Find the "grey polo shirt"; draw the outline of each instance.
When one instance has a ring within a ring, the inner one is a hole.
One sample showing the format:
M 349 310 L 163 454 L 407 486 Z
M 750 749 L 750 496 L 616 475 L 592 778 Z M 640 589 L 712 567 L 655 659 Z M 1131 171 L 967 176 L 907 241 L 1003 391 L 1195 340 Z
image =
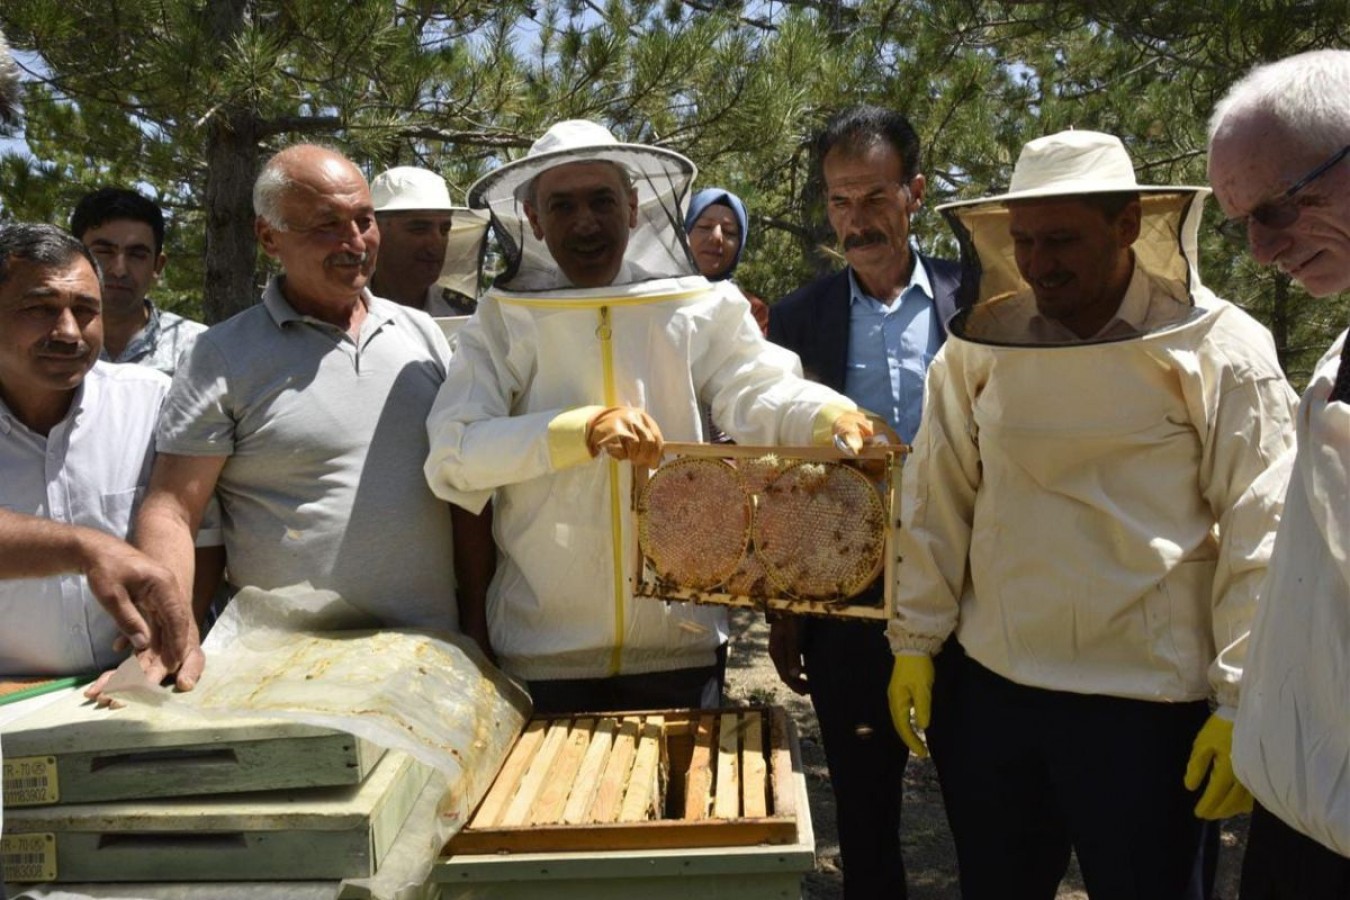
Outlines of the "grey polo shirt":
M 97 362 L 77 389 L 68 415 L 45 436 L 30 431 L 0 400 L 0 508 L 94 529 L 125 539 L 149 475 L 156 422 L 170 379 L 151 368 Z M 41 578 L 0 580 L 0 675 L 62 675 L 94 672 L 116 665 L 125 654 L 112 651 L 117 628 L 90 592 L 83 574 L 69 573 Z
M 389 626 L 457 627 L 449 507 L 430 493 L 421 470 L 429 451 L 425 420 L 444 376 L 449 349 L 439 329 L 426 314 L 367 294 L 368 313 L 356 340 L 339 328 L 294 311 L 273 278 L 259 304 L 204 332 L 181 362 L 164 407 L 157 439 L 159 453 L 228 457 L 217 484 L 230 583 L 272 589 L 305 582 L 335 592 Z

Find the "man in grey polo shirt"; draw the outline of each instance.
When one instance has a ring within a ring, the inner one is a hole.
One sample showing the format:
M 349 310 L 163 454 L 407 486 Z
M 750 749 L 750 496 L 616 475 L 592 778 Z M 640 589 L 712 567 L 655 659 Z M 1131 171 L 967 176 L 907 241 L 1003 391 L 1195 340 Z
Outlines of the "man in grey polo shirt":
M 176 573 L 181 585 L 193 582 L 191 539 L 213 490 L 221 503 L 229 583 L 273 589 L 303 582 L 334 591 L 385 626 L 456 627 L 449 506 L 433 497 L 420 473 L 429 446 L 424 421 L 444 375 L 449 349 L 434 321 L 422 313 L 373 296 L 365 289 L 380 245 L 370 193 L 362 173 L 336 151 L 303 144 L 284 149 L 267 162 L 254 187 L 255 231 L 265 253 L 279 261 L 284 272 L 268 283 L 262 302 L 205 332 L 181 362 L 161 416 L 151 488 L 137 522 L 137 544 Z
M 78 240 L 52 226 L 15 224 L 0 228 L 0 622 L 0 675 L 65 675 L 91 673 L 118 663 L 125 643 L 157 652 L 153 642 L 162 639 L 171 669 L 183 658 L 179 687 L 190 688 L 201 669 L 195 626 L 177 602 L 171 573 L 124 543 L 135 505 L 149 475 L 155 421 L 169 384 L 166 376 L 148 369 L 98 362 L 102 333 L 99 279 L 92 255 Z

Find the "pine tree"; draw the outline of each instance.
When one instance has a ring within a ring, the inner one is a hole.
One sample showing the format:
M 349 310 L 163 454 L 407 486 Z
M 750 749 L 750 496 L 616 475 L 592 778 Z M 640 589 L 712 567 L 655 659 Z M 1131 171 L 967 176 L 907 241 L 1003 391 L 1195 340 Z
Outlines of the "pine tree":
M 187 303 L 200 291 L 210 321 L 253 302 L 258 288 L 248 187 L 266 153 L 301 138 L 333 141 L 372 173 L 392 164 L 421 164 L 443 173 L 459 195 L 489 168 L 521 154 L 553 121 L 577 117 L 597 119 L 625 139 L 684 152 L 700 166 L 699 185 L 719 184 L 743 196 L 752 216 L 751 240 L 737 279 L 770 300 L 839 264 L 809 149 L 811 136 L 833 111 L 855 102 L 879 103 L 908 114 L 922 135 L 928 193 L 914 230 L 927 251 L 956 250 L 935 206 L 1004 189 L 1023 143 L 1066 126 L 1104 130 L 1122 137 L 1146 183 L 1205 184 L 1206 117 L 1222 90 L 1253 64 L 1317 46 L 1346 46 L 1350 26 L 1343 4 L 1231 0 L 1200 4 L 1089 0 L 1024 3 L 959 0 L 514 0 L 370 0 L 342 5 L 320 0 L 6 0 L 0 18 L 17 47 L 36 52 L 47 68 L 27 84 L 27 140 L 34 159 L 0 158 L 0 199 L 13 216 L 61 222 L 82 191 L 105 182 L 149 186 L 170 210 L 174 227 L 171 284 Z M 1224 244 L 1205 230 L 1201 265 L 1206 283 L 1271 326 L 1287 369 L 1297 384 L 1347 317 L 1344 303 L 1311 302 L 1281 275 L 1252 265 L 1243 249 Z

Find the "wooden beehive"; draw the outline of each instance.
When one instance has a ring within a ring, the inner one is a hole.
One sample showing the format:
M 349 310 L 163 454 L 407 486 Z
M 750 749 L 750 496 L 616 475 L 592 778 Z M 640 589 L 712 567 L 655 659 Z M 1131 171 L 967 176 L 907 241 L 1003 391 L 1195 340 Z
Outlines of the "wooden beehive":
M 783 447 L 686 443 L 666 443 L 662 466 L 681 465 L 684 461 L 697 459 L 728 460 L 740 466 L 771 458 L 786 469 L 806 462 L 853 466 L 861 460 L 885 469 L 876 491 L 880 507 L 878 576 L 883 580 L 882 601 L 879 606 L 867 590 L 841 591 L 833 595 L 800 596 L 777 586 L 772 578 L 753 578 L 754 573 L 765 571 L 764 554 L 756 545 L 756 519 L 773 499 L 763 485 L 748 477 L 742 485 L 749 514 L 748 538 L 735 572 L 724 577 L 722 571 L 692 583 L 662 573 L 639 539 L 634 580 L 634 596 L 663 600 L 734 606 L 831 617 L 874 619 L 889 618 L 893 609 L 892 586 L 897 558 L 894 545 L 898 530 L 899 490 L 903 458 L 909 448 L 903 445 L 870 446 L 858 457 L 848 457 L 833 448 Z M 648 511 L 643 504 L 644 490 L 656 475 L 641 467 L 634 467 L 632 504 L 640 533 L 645 534 Z M 739 521 L 723 531 L 738 530 Z
M 401 752 L 389 751 L 362 784 L 301 790 L 39 807 L 5 811 L 5 834 L 0 840 L 0 854 L 8 880 L 22 882 L 253 881 L 366 877 L 374 874 L 396 838 L 432 771 Z
M 797 839 L 795 766 L 787 716 L 780 708 L 758 708 L 540 717 L 531 720 L 472 819 L 446 846 L 449 854 L 655 849 L 791 843 Z
M 335 730 L 261 717 L 204 718 L 164 705 L 131 704 L 119 709 L 99 708 L 74 689 L 49 704 L 4 725 L 3 801 L 6 809 L 54 804 L 81 804 L 156 798 L 360 784 L 370 773 L 386 751 L 368 741 Z

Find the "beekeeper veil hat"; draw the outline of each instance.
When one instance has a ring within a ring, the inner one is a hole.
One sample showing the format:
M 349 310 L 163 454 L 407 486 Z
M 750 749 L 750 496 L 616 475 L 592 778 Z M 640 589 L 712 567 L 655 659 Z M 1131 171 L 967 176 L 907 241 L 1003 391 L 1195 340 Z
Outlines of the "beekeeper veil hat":
M 571 287 L 542 239 L 534 236 L 525 209 L 535 177 L 544 172 L 570 163 L 607 162 L 618 167 L 637 193 L 637 224 L 631 229 L 622 266 L 614 285 L 699 274 L 687 249 L 682 222 L 682 204 L 697 170 L 692 162 L 680 154 L 657 147 L 619 142 L 604 126 L 586 120 L 566 120 L 553 125 L 521 158 L 507 163 L 477 181 L 468 192 L 469 207 L 489 210 L 506 267 L 494 284 L 511 291 L 537 291 Z
M 1199 225 L 1204 198 L 1209 194 L 1209 188 L 1177 185 L 1147 185 L 1138 183 L 1130 156 L 1122 142 L 1113 135 L 1084 130 L 1068 130 L 1032 140 L 1025 145 L 1017 160 L 1007 192 L 979 199 L 946 204 L 937 208 L 950 224 L 962 248 L 963 260 L 969 269 L 979 272 L 979 300 L 983 301 L 1028 288 L 1017 269 L 1014 243 L 1009 231 L 1009 207 L 1017 202 L 1113 193 L 1138 195 L 1141 206 L 1141 232 L 1132 249 L 1144 269 L 1189 293 L 1200 285 L 1197 258 Z

